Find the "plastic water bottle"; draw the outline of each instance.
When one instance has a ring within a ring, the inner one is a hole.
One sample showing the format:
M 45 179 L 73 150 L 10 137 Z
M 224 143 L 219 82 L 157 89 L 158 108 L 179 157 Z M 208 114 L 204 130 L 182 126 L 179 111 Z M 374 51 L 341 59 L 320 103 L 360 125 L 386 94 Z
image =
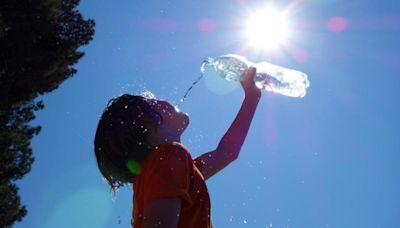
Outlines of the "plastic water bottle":
M 242 56 L 231 54 L 226 55 L 215 58 L 209 58 L 204 61 L 201 66 L 201 72 L 203 73 L 210 68 L 216 72 L 219 75 L 229 81 L 239 81 L 244 72 L 251 66 L 256 67 L 257 71 L 254 79 L 257 87 L 261 89 L 292 97 L 304 97 L 306 94 L 306 89 L 309 85 L 308 76 L 304 73 L 291 69 L 289 69 L 266 62 L 252 63 Z

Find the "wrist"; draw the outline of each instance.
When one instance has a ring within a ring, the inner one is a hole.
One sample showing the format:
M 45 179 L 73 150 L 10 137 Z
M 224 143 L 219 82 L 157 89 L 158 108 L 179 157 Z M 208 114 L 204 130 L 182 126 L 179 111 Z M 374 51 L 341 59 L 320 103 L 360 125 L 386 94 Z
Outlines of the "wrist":
M 245 92 L 245 98 L 249 99 L 253 99 L 258 100 L 260 99 L 262 94 L 261 95 L 261 90 L 257 89 L 258 90 L 246 91 Z
M 261 95 L 261 91 L 257 92 L 255 92 L 249 93 L 251 92 L 246 92 L 244 98 L 245 100 L 258 103 L 259 99 L 260 101 Z

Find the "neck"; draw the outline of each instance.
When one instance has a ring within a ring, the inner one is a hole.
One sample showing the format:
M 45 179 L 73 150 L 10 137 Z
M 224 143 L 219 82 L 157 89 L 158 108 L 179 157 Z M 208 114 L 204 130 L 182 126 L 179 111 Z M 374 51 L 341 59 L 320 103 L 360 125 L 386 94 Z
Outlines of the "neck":
M 161 144 L 168 143 L 178 142 L 179 143 L 181 142 L 180 137 L 175 137 L 173 138 L 153 138 L 151 141 L 151 145 L 154 147 Z

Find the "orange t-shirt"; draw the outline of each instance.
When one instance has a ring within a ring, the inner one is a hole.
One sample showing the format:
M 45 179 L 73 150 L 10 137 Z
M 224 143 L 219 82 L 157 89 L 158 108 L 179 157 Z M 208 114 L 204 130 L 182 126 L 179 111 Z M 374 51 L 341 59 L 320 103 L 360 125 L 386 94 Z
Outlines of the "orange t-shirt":
M 133 228 L 142 228 L 144 207 L 151 201 L 158 198 L 180 197 L 182 201 L 182 205 L 179 218 L 178 228 L 212 228 L 210 216 L 210 200 L 209 195 L 202 172 L 202 163 L 200 158 L 193 160 L 187 149 L 181 143 L 173 143 L 169 144 L 165 144 L 159 145 L 157 149 L 153 150 L 142 164 L 140 174 L 136 177 L 134 185 L 133 216 Z

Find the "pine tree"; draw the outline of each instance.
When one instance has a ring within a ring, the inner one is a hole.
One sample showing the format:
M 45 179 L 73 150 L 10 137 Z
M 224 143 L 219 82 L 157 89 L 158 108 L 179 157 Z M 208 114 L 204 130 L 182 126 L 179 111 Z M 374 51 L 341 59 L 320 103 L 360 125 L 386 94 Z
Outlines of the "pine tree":
M 21 204 L 15 181 L 22 178 L 30 170 L 34 160 L 30 143 L 31 139 L 40 132 L 40 126 L 33 127 L 28 124 L 35 118 L 35 112 L 45 107 L 41 101 L 35 101 L 38 96 L 52 91 L 68 78 L 73 76 L 77 71 L 73 67 L 85 54 L 77 48 L 89 44 L 94 34 L 94 21 L 89 19 L 85 20 L 77 9 L 80 0 L 1 0 L 0 5 L 0 227 L 12 226 L 16 221 L 20 221 L 27 213 L 26 207 Z

